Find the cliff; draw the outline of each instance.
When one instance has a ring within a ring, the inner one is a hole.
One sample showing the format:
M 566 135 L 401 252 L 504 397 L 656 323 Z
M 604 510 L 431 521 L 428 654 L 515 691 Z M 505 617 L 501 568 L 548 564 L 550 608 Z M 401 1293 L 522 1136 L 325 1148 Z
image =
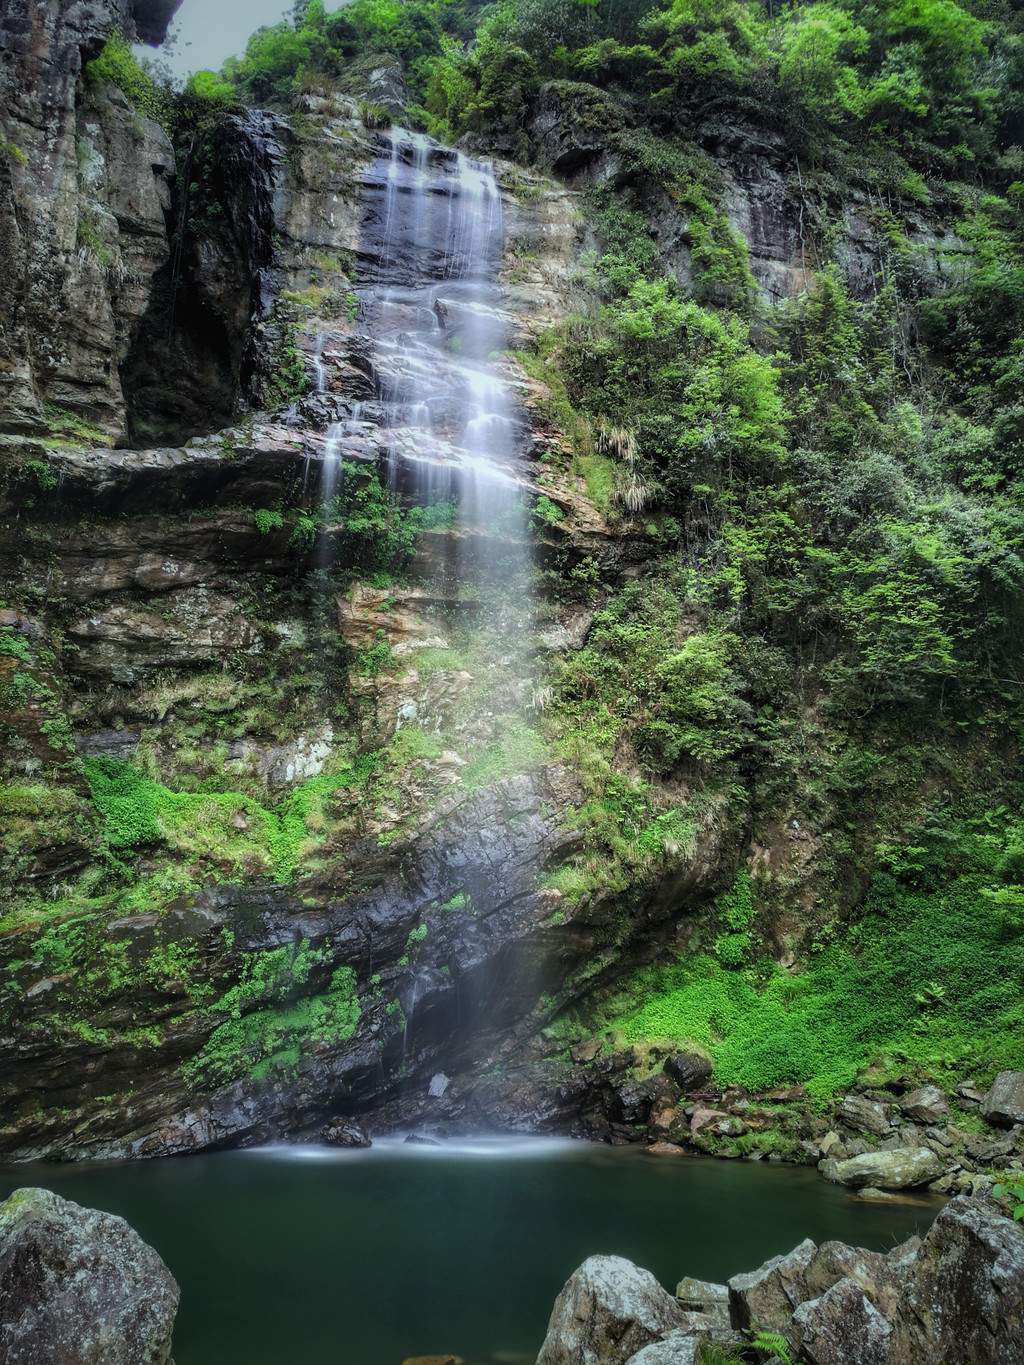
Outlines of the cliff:
M 755 501 L 772 509 L 766 539 L 751 513 L 745 540 L 721 521 L 712 482 L 736 489 L 754 457 L 781 446 L 782 420 L 759 409 L 776 318 L 819 274 L 842 290 L 841 308 L 873 307 L 898 243 L 913 256 L 915 290 L 928 299 L 948 287 L 950 264 L 965 252 L 954 198 L 884 210 L 859 186 L 807 185 L 798 159 L 775 129 L 733 111 L 700 124 L 699 173 L 715 185 L 714 252 L 680 173 L 654 174 L 635 128 L 624 129 L 586 86 L 548 81 L 529 103 L 530 160 L 493 163 L 504 228 L 485 303 L 450 286 L 454 233 L 440 233 L 416 278 L 398 280 L 408 251 L 389 234 L 393 185 L 425 193 L 441 221 L 454 223 L 480 184 L 471 154 L 516 151 L 497 134 L 473 133 L 460 153 L 381 121 L 364 97 L 302 91 L 286 113 L 224 107 L 171 130 L 138 111 L 102 68 L 82 72 L 115 27 L 153 42 L 168 7 L 5 6 L 0 664 L 8 741 L 4 758 L 4 878 L 10 905 L 0 930 L 5 1048 L 0 1149 L 13 1156 L 163 1154 L 290 1136 L 317 1137 L 330 1120 L 355 1117 L 371 1129 L 421 1124 L 546 1128 L 632 1140 L 710 1074 L 664 1091 L 659 1062 L 683 1042 L 717 1046 L 722 1020 L 734 1018 L 715 997 L 714 1027 L 684 1012 L 684 1037 L 661 1005 L 692 985 L 671 975 L 679 962 L 700 968 L 724 992 L 799 979 L 811 945 L 841 941 L 878 867 L 894 868 L 915 829 L 956 797 L 969 803 L 1012 780 L 1013 729 L 989 701 L 946 722 L 930 653 L 919 714 L 897 721 L 874 702 L 845 652 L 856 626 L 885 616 L 876 599 L 838 611 L 843 571 L 826 565 L 826 603 L 807 586 L 787 597 L 770 578 L 777 565 L 803 561 L 811 514 L 783 506 L 779 473 L 756 475 Z M 675 503 L 609 406 L 649 377 L 715 360 L 691 381 L 679 437 L 693 437 L 695 472 Z M 454 435 L 477 398 L 465 365 L 477 359 L 509 402 L 509 478 L 524 509 L 486 508 L 475 524 L 458 514 L 479 491 Z M 648 252 L 646 267 L 673 298 L 705 297 L 708 308 L 639 324 L 607 283 L 613 233 Z M 861 1053 L 828 1076 L 832 1090 L 893 1082 L 900 1089 L 944 1066 L 950 1084 L 977 1063 L 969 1050 L 947 1062 Z M 872 505 L 905 496 L 879 459 L 834 495 L 842 507 L 805 558 L 813 566 Z M 838 469 L 814 466 L 810 449 L 825 381 L 807 378 L 789 462 L 819 491 Z M 916 974 L 899 1028 L 940 1012 L 947 965 L 913 964 Z M 800 1088 L 786 1156 L 817 1161 L 821 1132 Z M 620 373 L 634 345 L 665 325 L 666 351 Z M 744 1049 L 764 1080 L 748 1091 L 780 1091 L 770 1047 Z M 402 83 L 391 59 L 368 73 L 371 100 Z M 893 590 L 894 615 L 923 629 L 934 619 Z M 714 389 L 733 362 L 748 399 Z M 709 1144 L 731 1150 L 749 1132 L 724 1128 Z M 868 691 L 901 678 L 882 658 Z M 909 324 L 900 316 L 886 337 L 898 356 Z M 911 442 L 910 416 L 885 439 Z

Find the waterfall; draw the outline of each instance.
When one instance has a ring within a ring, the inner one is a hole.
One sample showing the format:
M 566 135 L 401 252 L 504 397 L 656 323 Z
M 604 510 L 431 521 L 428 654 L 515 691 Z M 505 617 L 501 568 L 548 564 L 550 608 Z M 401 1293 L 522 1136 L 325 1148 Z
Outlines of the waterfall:
M 502 295 L 496 279 L 502 256 L 503 230 L 501 196 L 490 167 L 413 133 L 394 130 L 381 144 L 367 182 L 359 285 L 361 329 L 371 338 L 370 363 L 380 421 L 387 437 L 389 482 L 411 501 L 428 505 L 455 497 L 459 507 L 457 534 L 476 539 L 476 556 L 490 571 L 506 556 L 498 552 L 510 538 L 521 543 L 526 533 L 524 486 L 514 467 L 521 428 L 493 359 L 506 343 L 507 320 L 501 309 Z

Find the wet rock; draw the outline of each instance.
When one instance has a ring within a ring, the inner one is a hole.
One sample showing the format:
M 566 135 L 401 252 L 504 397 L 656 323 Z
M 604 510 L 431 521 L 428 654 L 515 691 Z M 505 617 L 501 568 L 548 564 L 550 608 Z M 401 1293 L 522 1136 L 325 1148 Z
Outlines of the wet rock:
M 820 1298 L 799 1305 L 793 1315 L 793 1333 L 802 1345 L 802 1357 L 818 1365 L 887 1365 L 893 1329 L 890 1323 L 873 1305 L 861 1287 L 848 1278 L 839 1281 Z
M 997 1075 L 992 1085 L 981 1102 L 981 1114 L 992 1123 L 1007 1126 L 1024 1122 L 1024 1071 L 1004 1071 Z
M 662 1068 L 672 1081 L 685 1093 L 699 1089 L 710 1079 L 713 1069 L 712 1061 L 702 1054 L 694 1051 L 677 1053 L 667 1058 Z
M 899 1106 L 903 1114 L 922 1123 L 931 1124 L 936 1123 L 949 1116 L 950 1110 L 947 1096 L 938 1087 L 928 1085 L 915 1090 L 903 1096 L 899 1102 Z
M 874 1187 L 868 1186 L 858 1190 L 858 1197 L 863 1200 L 880 1202 L 891 1201 L 894 1197 L 890 1192 Z
M 595 1256 L 588 1259 L 568 1280 L 556 1300 L 537 1365 L 623 1365 L 642 1349 L 680 1326 L 680 1311 L 674 1299 L 660 1286 L 649 1272 L 618 1256 Z
M 815 1243 L 808 1238 L 787 1255 L 774 1257 L 755 1271 L 732 1277 L 728 1283 L 730 1314 L 733 1325 L 741 1330 L 751 1327 L 756 1322 L 785 1335 L 794 1309 L 807 1298 L 806 1272 L 817 1251 Z
M 645 1153 L 653 1156 L 666 1157 L 686 1155 L 686 1150 L 681 1146 L 667 1142 L 656 1142 L 648 1145 L 644 1148 Z
M 844 1124 L 863 1132 L 879 1135 L 887 1135 L 890 1130 L 890 1106 L 860 1095 L 848 1095 L 843 1099 L 837 1115 Z
M 170 1365 L 171 1337 L 180 1291 L 169 1271 L 155 1251 L 121 1218 L 81 1207 L 43 1189 L 23 1189 L 0 1207 L 0 1359 L 11 1365 Z
M 835 1183 L 854 1188 L 873 1186 L 888 1190 L 907 1188 L 927 1184 L 942 1175 L 942 1165 L 936 1154 L 929 1148 L 902 1148 L 897 1150 L 868 1152 L 840 1161 L 833 1159 L 824 1161 L 821 1168 L 825 1178 Z
M 404 1144 L 438 1147 L 442 1146 L 442 1143 L 432 1138 L 416 1133 L 411 1133 L 406 1136 L 404 1140 Z
M 321 1132 L 321 1141 L 327 1145 L 351 1148 L 369 1148 L 372 1144 L 371 1140 L 364 1130 L 352 1120 L 337 1117 L 324 1127 Z
M 434 1355 L 409 1358 L 403 1361 L 402 1365 L 466 1365 L 462 1357 L 447 1355 Z

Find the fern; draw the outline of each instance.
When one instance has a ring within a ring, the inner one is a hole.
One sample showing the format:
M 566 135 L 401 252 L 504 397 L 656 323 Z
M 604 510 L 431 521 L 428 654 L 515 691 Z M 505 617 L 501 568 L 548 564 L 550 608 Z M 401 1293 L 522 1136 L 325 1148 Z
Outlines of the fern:
M 788 1343 L 782 1335 L 774 1332 L 759 1329 L 756 1334 L 752 1333 L 752 1345 L 754 1349 L 770 1357 L 775 1357 L 784 1365 L 793 1365 Z

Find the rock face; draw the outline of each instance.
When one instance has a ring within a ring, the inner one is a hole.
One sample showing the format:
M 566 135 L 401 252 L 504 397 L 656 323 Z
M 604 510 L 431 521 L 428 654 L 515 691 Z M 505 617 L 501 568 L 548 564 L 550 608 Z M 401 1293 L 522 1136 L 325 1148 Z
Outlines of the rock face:
M 648 1272 L 619 1257 L 597 1256 L 589 1258 L 571 1277 L 557 1298 L 537 1365 L 621 1365 L 680 1325 L 680 1312 L 674 1300 Z
M 27 1189 L 16 1192 L 0 1209 L 0 1358 L 8 1365 L 140 1365 L 170 1365 L 172 1327 L 180 1296 L 178 1286 L 159 1256 L 121 1218 L 79 1207 L 45 1190 Z
M 826 1178 L 836 1183 L 854 1188 L 871 1187 L 887 1190 L 907 1188 L 927 1184 L 942 1175 L 942 1165 L 936 1153 L 928 1148 L 911 1148 L 899 1150 L 867 1152 L 845 1160 L 827 1159 L 820 1166 Z
M 98 54 L 112 29 L 158 44 L 177 5 L 173 0 L 120 0 L 72 5 L 46 0 L 42 4 L 6 4 L 0 17 L 0 100 L 8 116 L 7 138 L 18 151 L 0 185 L 0 433 L 45 432 L 44 400 L 84 417 L 105 433 L 121 434 L 126 413 L 117 366 L 148 303 L 153 276 L 169 257 L 165 214 L 170 208 L 175 153 L 162 127 L 132 110 L 119 92 L 110 88 L 84 91 L 80 81 L 84 62 Z
M 1008 1126 L 1024 1122 L 1024 1072 L 1005 1071 L 998 1074 L 992 1086 L 985 1095 L 981 1105 L 981 1114 L 992 1122 Z

